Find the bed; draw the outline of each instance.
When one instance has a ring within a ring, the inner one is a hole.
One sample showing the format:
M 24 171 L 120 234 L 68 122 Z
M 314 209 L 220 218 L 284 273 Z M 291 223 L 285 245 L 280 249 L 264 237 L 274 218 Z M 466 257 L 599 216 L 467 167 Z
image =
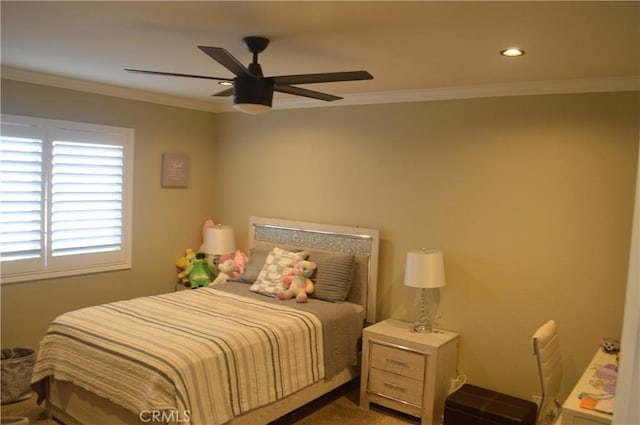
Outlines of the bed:
M 359 341 L 364 323 L 375 323 L 379 235 L 376 229 L 329 225 L 256 217 L 249 219 L 249 261 L 244 274 L 221 285 L 117 302 L 66 313 L 54 320 L 41 344 L 31 383 L 52 417 L 65 424 L 134 424 L 154 422 L 204 424 L 266 424 L 359 376 Z M 317 263 L 316 290 L 307 304 L 268 296 L 274 289 L 272 281 L 293 252 Z

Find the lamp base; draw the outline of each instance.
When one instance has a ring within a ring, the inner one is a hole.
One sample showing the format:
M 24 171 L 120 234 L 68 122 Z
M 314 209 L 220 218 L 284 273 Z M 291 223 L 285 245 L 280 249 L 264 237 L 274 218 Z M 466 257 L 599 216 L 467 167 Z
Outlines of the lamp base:
M 431 323 L 423 323 L 417 322 L 412 326 L 412 331 L 419 333 L 430 333 L 434 332 L 433 327 Z
M 412 331 L 419 333 L 429 333 L 434 332 L 433 325 L 435 320 L 439 317 L 437 313 L 439 301 L 439 288 L 419 288 L 419 294 L 418 301 L 420 305 L 420 313 L 419 320 L 415 322 Z M 429 291 L 431 299 L 427 301 L 427 291 Z M 427 302 L 431 301 L 431 303 Z

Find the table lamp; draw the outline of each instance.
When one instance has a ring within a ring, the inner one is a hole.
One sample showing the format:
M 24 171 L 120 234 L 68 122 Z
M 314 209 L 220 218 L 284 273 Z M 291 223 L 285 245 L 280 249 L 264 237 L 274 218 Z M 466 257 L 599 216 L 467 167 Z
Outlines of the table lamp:
M 428 333 L 432 331 L 433 327 L 433 322 L 437 315 L 437 310 L 439 299 L 439 288 L 445 285 L 445 277 L 442 251 L 435 249 L 429 249 L 423 248 L 421 249 L 408 252 L 406 257 L 405 278 L 404 282 L 405 286 L 413 287 L 419 289 L 420 297 L 419 301 L 420 305 L 420 316 L 418 322 L 413 326 L 415 331 L 421 333 Z M 435 302 L 435 307 L 431 312 L 427 307 L 427 300 L 426 293 L 428 288 L 430 290 Z
M 232 226 L 222 225 L 213 225 L 215 226 L 208 227 L 205 234 L 205 243 L 204 250 L 206 254 L 213 256 L 214 278 L 218 273 L 218 267 L 220 256 L 226 254 L 233 253 L 235 250 L 235 242 L 233 228 Z

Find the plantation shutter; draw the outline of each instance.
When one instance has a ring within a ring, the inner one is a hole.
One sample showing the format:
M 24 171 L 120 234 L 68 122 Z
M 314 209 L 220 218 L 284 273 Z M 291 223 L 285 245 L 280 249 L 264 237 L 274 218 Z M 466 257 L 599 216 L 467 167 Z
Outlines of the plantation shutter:
M 1 284 L 130 268 L 132 248 L 133 144 L 134 131 L 130 129 L 28 117 L 2 115 L 2 132 L 0 136 L 0 238 Z
M 43 163 L 43 142 L 40 129 L 19 126 L 3 125 L 0 141 L 0 239 L 2 243 L 0 247 L 0 259 L 4 261 L 27 260 L 40 260 L 31 266 L 38 267 L 42 263 L 43 253 Z M 24 264 L 28 270 L 30 264 Z
M 57 256 L 114 251 L 119 250 L 122 242 L 123 176 L 123 146 L 83 143 L 55 140 L 53 144 L 52 159 L 51 200 L 51 256 Z

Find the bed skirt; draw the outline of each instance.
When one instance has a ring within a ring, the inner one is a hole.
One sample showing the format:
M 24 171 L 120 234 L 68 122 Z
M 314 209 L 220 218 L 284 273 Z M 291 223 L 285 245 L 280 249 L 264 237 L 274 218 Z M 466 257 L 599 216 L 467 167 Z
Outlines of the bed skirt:
M 151 419 L 147 417 L 143 418 L 127 409 L 70 383 L 66 381 L 57 381 L 50 378 L 47 383 L 47 390 L 48 394 L 46 404 L 48 416 L 68 425 L 95 424 L 126 425 L 153 423 Z M 360 376 L 360 366 L 352 366 L 345 369 L 328 379 L 322 380 L 284 398 L 273 403 L 251 411 L 235 418 L 227 423 L 231 425 L 246 425 L 267 424 L 299 408 L 325 394 Z M 165 412 L 163 419 L 167 419 L 166 423 L 177 425 L 188 422 L 185 416 L 180 417 L 177 413 Z M 156 412 L 148 412 L 152 415 Z

